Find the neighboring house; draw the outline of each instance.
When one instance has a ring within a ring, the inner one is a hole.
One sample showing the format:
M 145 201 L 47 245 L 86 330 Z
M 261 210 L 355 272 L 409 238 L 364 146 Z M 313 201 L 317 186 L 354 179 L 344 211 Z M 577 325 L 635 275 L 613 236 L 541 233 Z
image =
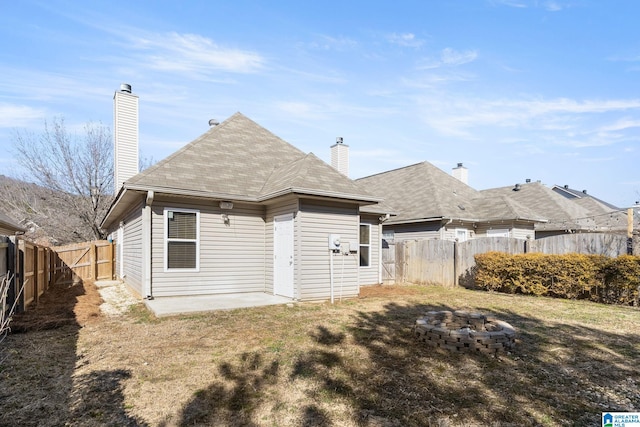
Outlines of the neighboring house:
M 626 227 L 626 214 L 618 209 L 598 199 L 589 197 L 581 197 L 576 194 L 571 197 L 567 197 L 567 193 L 558 191 L 558 186 L 550 188 L 538 182 L 529 182 L 512 186 L 484 190 L 480 193 L 491 197 L 500 196 L 507 197 L 536 212 L 545 218 L 548 222 L 535 224 L 535 238 L 541 238 L 556 235 L 570 233 L 603 232 L 617 231 L 621 227 Z M 584 196 L 587 193 L 580 193 Z
M 570 200 L 574 201 L 590 210 L 600 211 L 600 213 L 606 213 L 620 210 L 619 208 L 607 202 L 597 198 L 587 193 L 587 190 L 578 190 L 572 189 L 567 185 L 561 186 L 555 184 L 552 188 L 553 191 Z
M 384 223 L 384 236 L 387 241 L 400 241 L 410 239 L 438 239 L 463 241 L 474 238 L 487 236 L 525 238 L 533 238 L 535 224 L 546 221 L 539 214 L 514 200 L 502 195 L 485 195 L 471 187 L 465 182 L 468 176 L 466 168 L 460 163 L 451 176 L 427 161 L 355 180 L 369 191 L 385 199 L 385 203 L 393 207 L 396 214 Z
M 357 296 L 361 285 L 380 283 L 380 237 L 384 212 L 376 205 L 381 199 L 366 192 L 359 185 L 312 154 L 304 153 L 241 114 L 237 113 L 220 124 L 214 123 L 208 131 L 159 163 L 133 176 L 120 172 L 119 179 L 123 184 L 102 224 L 116 242 L 118 275 L 141 296 L 152 297 L 257 292 L 269 293 L 304 301 Z M 335 252 L 329 249 L 333 238 L 340 236 L 341 248 Z M 131 95 L 129 86 L 115 96 L 127 98 Z
M 17 233 L 23 233 L 27 230 L 15 221 L 0 211 L 0 235 L 8 236 L 13 235 Z
M 596 224 L 596 231 L 606 232 L 611 231 L 620 233 L 628 231 L 627 216 L 629 212 L 628 209 L 622 209 L 603 200 L 595 197 L 587 193 L 587 190 L 578 190 L 572 189 L 567 185 L 562 186 L 554 185 L 552 190 L 573 202 L 588 210 L 592 216 Z M 640 218 L 636 212 L 632 221 L 632 227 L 634 231 L 640 228 Z

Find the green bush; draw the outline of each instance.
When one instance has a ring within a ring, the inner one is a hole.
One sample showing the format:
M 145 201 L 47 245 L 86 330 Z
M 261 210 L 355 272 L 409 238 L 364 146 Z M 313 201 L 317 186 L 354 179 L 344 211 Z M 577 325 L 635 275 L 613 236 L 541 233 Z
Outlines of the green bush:
M 640 257 L 636 256 L 625 255 L 614 259 L 611 259 L 605 264 L 603 269 L 605 278 L 604 285 L 601 289 L 598 296 L 601 302 L 609 304 L 632 304 L 638 306 L 640 282 Z
M 631 304 L 638 305 L 640 280 L 640 257 L 626 256 L 611 259 L 604 256 L 579 254 L 551 255 L 536 253 L 512 255 L 498 252 L 489 252 L 476 255 L 475 284 L 482 289 L 501 292 L 527 294 L 572 299 L 584 298 L 599 302 L 614 304 Z

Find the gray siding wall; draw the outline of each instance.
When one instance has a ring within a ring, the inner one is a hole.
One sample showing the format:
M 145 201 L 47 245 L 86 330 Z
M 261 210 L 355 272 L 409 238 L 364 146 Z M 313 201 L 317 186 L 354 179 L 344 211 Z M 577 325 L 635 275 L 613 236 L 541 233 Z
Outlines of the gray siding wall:
M 144 295 L 142 283 L 142 265 L 143 261 L 142 256 L 142 202 L 131 210 L 124 218 L 123 242 L 118 242 L 124 252 L 123 257 L 123 271 L 124 275 L 121 279 L 140 295 Z
M 165 199 L 159 198 L 154 201 L 152 209 L 152 294 L 157 297 L 166 296 L 212 294 L 251 292 L 262 292 L 266 290 L 265 275 L 266 271 L 265 254 L 266 241 L 264 213 L 266 209 L 262 206 L 235 203 L 232 210 L 221 210 L 217 203 L 186 199 Z M 200 210 L 200 271 L 165 272 L 164 265 L 164 211 L 164 207 L 171 208 Z M 229 216 L 229 225 L 225 224 L 222 218 L 223 212 Z
M 359 267 L 359 285 L 367 285 L 378 284 L 380 281 L 379 275 L 381 242 L 381 238 L 379 228 L 379 221 L 377 216 L 375 217 L 361 215 L 360 223 L 370 225 L 371 233 L 371 261 L 369 267 Z
M 531 224 L 510 221 L 502 224 L 481 224 L 477 227 L 475 235 L 476 238 L 483 237 L 487 237 L 487 230 L 496 229 L 509 229 L 509 237 L 520 239 L 527 239 L 527 236 L 532 239 L 534 238 L 534 232 L 533 225 Z
M 404 240 L 410 240 L 433 239 L 441 238 L 440 229 L 441 229 L 441 225 L 440 221 L 432 221 L 423 223 L 401 224 L 383 225 L 384 230 L 394 230 L 394 239 L 396 243 Z
M 442 228 L 441 233 L 441 239 L 446 240 L 455 241 L 457 236 L 456 235 L 456 230 L 463 229 L 467 231 L 467 240 L 477 237 L 472 223 L 454 222 L 449 224 Z
M 268 206 L 266 210 L 265 221 L 265 291 L 272 294 L 274 290 L 273 278 L 274 260 L 274 217 L 292 213 L 294 214 L 294 253 L 297 259 L 299 250 L 298 214 L 299 203 L 298 198 L 277 204 Z M 300 299 L 298 281 L 299 283 L 300 272 L 298 268 L 298 259 L 294 260 L 295 265 L 294 270 L 294 299 Z
M 340 234 L 342 242 L 350 242 L 352 246 L 358 246 L 359 220 L 358 209 L 356 205 L 349 205 L 335 204 L 329 205 L 310 200 L 302 200 L 299 215 L 299 236 L 302 248 L 298 253 L 297 260 L 300 273 L 299 283 L 301 300 L 326 300 L 330 298 L 330 253 L 328 247 L 328 237 L 330 233 Z M 333 255 L 334 291 L 334 299 L 358 296 L 359 291 L 358 279 L 359 271 L 359 261 L 357 253 L 351 253 L 347 255 L 339 254 Z

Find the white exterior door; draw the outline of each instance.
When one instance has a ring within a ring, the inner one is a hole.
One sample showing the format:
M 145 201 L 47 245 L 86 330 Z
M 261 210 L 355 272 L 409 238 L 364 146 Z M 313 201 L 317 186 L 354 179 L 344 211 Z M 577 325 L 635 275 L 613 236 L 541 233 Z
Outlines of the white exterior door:
M 274 294 L 292 298 L 294 297 L 294 247 L 293 224 L 293 214 L 287 214 L 274 217 Z

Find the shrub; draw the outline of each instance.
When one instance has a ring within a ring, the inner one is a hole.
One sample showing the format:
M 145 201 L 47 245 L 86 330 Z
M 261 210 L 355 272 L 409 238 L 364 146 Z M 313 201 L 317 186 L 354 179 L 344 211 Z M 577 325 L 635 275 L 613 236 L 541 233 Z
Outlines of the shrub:
M 612 259 L 604 256 L 579 254 L 550 255 L 538 253 L 512 255 L 498 252 L 489 252 L 476 255 L 476 273 L 475 280 L 476 286 L 482 289 L 510 293 L 516 293 L 572 299 L 587 298 L 595 301 L 613 304 L 633 304 L 638 305 L 640 281 L 640 257 L 624 256 Z

